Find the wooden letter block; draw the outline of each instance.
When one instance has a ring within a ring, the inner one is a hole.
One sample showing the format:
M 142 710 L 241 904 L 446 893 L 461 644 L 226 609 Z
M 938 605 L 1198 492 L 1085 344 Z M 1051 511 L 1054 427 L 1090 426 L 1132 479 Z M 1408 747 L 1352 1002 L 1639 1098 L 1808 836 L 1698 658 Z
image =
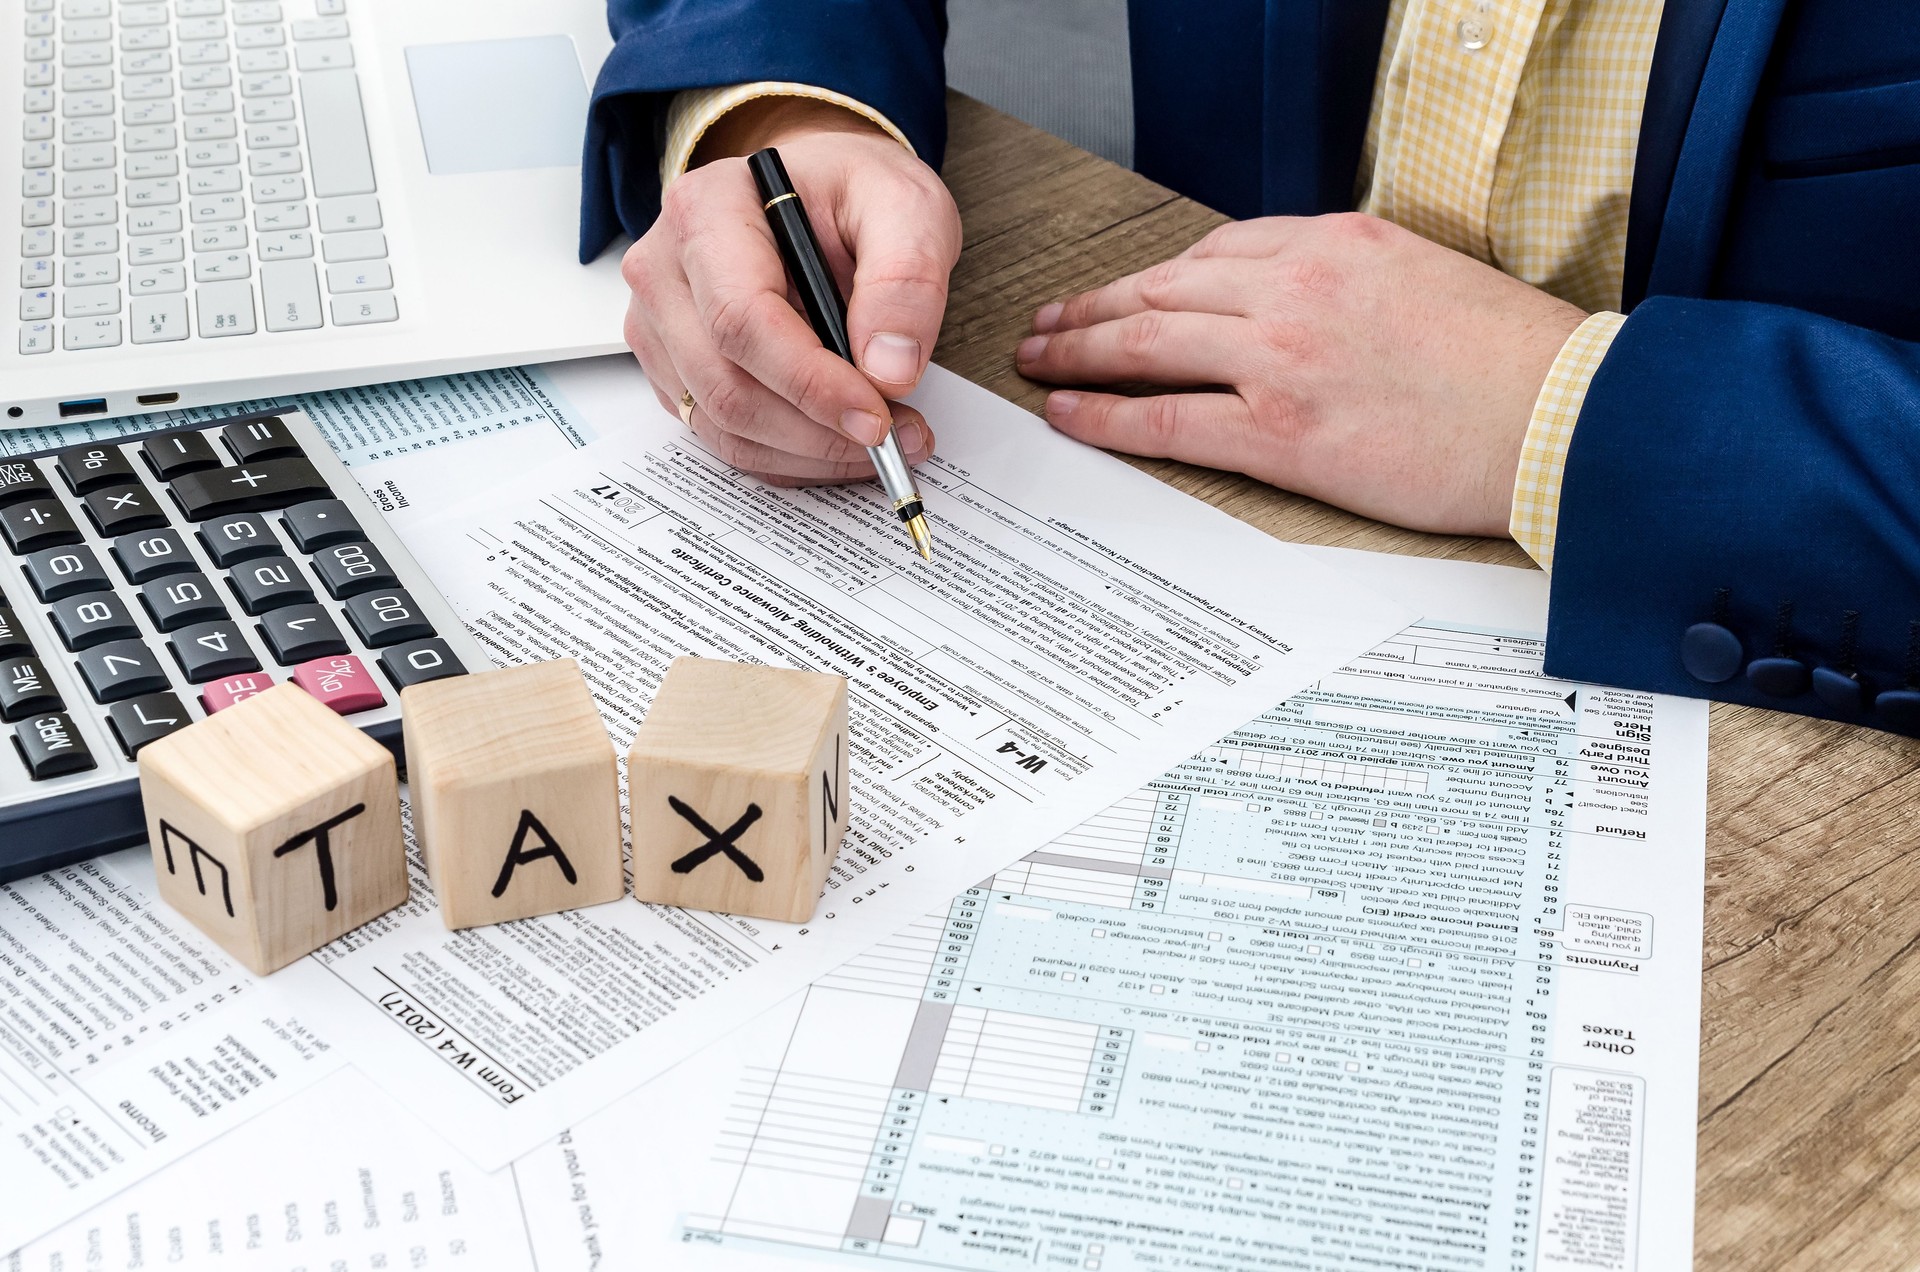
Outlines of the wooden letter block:
M 296 685 L 284 683 L 142 748 L 139 757 L 140 788 L 161 897 L 257 974 L 268 974 L 406 901 L 409 892 L 393 756 L 388 751 Z
M 670 666 L 629 755 L 629 792 L 634 845 L 634 894 L 640 900 L 792 922 L 810 919 L 849 821 L 847 680 L 838 675 L 682 657 Z
M 447 927 L 457 930 L 617 900 L 624 893 L 616 753 L 576 661 L 568 659 L 415 684 L 402 691 L 403 727 L 415 829 Z

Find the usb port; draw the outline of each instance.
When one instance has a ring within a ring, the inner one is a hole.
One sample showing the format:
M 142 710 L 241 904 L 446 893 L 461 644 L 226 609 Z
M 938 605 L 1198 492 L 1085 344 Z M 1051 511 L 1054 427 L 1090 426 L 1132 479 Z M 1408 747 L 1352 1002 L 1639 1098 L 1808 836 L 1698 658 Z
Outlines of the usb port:
M 60 403 L 58 408 L 61 418 L 103 413 L 107 410 L 107 401 L 103 398 L 94 398 Z
M 178 392 L 144 394 L 138 395 L 136 400 L 139 405 L 147 406 L 171 404 L 177 402 L 180 396 Z

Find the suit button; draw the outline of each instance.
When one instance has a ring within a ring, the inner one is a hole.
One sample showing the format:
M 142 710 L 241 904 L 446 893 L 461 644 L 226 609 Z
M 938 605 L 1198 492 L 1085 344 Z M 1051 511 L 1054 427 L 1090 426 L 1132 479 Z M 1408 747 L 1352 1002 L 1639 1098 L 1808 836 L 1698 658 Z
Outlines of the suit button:
M 1759 693 L 1782 698 L 1796 696 L 1806 691 L 1809 685 L 1810 670 L 1806 664 L 1796 659 L 1780 657 L 1754 659 L 1746 668 L 1746 677 L 1750 685 Z
M 1873 704 L 1874 693 L 1870 682 L 1858 673 L 1847 674 L 1831 667 L 1818 667 L 1813 670 L 1811 677 L 1812 687 L 1817 697 L 1834 710 L 1843 713 L 1862 713 Z
M 1899 729 L 1910 732 L 1920 732 L 1920 690 L 1912 689 L 1891 690 L 1880 695 L 1874 703 L 1876 713 L 1883 721 Z
M 1721 683 L 1738 674 L 1744 662 L 1744 650 L 1738 637 L 1724 626 L 1711 622 L 1694 624 L 1685 631 L 1682 646 L 1682 660 L 1687 672 L 1696 679 L 1706 683 Z

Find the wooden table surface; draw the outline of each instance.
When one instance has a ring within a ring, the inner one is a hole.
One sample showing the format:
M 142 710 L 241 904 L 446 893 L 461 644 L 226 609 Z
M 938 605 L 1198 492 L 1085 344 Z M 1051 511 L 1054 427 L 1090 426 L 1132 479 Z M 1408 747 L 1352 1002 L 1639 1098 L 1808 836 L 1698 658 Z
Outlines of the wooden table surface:
M 1920 1269 L 1920 777 L 1920 742 L 1787 715 L 1716 704 L 1711 713 L 1695 1266 L 1703 1271 Z M 967 98 L 953 95 L 946 177 L 962 211 L 966 239 L 936 357 L 943 365 L 1037 413 L 1046 391 L 1015 372 L 1011 355 L 1035 307 L 1152 264 L 1184 248 L 1226 217 Z M 1158 460 L 1129 462 L 1285 540 L 1522 566 L 1530 562 L 1512 541 L 1435 536 L 1389 527 L 1239 476 Z

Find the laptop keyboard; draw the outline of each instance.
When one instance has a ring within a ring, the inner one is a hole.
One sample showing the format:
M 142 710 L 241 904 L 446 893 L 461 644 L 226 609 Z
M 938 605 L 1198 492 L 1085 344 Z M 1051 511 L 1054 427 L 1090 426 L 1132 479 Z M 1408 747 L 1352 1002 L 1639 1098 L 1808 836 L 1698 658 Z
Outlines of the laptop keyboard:
M 25 0 L 18 352 L 38 354 L 393 322 L 399 315 L 344 0 L 301 0 L 298 17 L 274 0 Z

